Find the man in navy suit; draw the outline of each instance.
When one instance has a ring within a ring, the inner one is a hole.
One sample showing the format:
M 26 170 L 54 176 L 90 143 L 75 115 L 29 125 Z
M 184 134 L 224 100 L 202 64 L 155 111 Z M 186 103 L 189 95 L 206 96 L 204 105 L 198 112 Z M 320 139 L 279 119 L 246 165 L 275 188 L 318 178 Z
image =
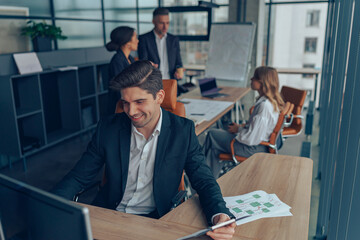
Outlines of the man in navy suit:
M 149 61 L 137 61 L 120 73 L 111 83 L 111 88 L 121 92 L 124 112 L 110 116 L 99 121 L 96 131 L 84 154 L 76 165 L 55 188 L 52 192 L 68 199 L 72 199 L 75 194 L 90 184 L 105 164 L 106 181 L 98 193 L 93 204 L 98 206 L 125 212 L 158 218 L 167 213 L 171 207 L 171 200 L 177 193 L 184 169 L 193 187 L 197 192 L 204 212 L 209 224 L 215 224 L 226 221 L 233 216 L 226 207 L 220 189 L 207 164 L 196 136 L 193 122 L 185 118 L 182 118 L 164 110 L 160 107 L 165 95 L 162 84 L 161 72 Z M 234 223 L 207 233 L 211 237 L 215 239 L 230 239 L 233 235 L 236 224 Z
M 147 33 L 139 36 L 139 40 L 138 51 L 139 59 L 145 60 L 149 60 L 156 64 L 159 68 L 162 74 L 163 79 L 183 79 L 183 68 L 180 53 L 179 38 L 167 32 L 169 27 L 169 13 L 168 9 L 164 8 L 156 8 L 153 13 L 153 19 L 154 29 Z

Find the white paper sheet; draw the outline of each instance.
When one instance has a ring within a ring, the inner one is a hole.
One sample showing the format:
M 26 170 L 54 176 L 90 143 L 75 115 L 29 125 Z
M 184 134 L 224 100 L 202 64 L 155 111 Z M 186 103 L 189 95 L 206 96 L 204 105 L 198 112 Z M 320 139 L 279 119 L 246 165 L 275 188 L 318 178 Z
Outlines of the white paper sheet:
M 20 74 L 24 74 L 38 72 L 42 72 L 43 70 L 40 63 L 36 53 L 32 52 L 29 53 L 13 54 L 13 56 Z
M 274 194 L 268 194 L 264 191 L 259 190 L 247 194 L 231 197 L 224 197 L 226 204 L 230 211 L 234 214 L 236 218 L 242 217 L 248 215 L 252 215 L 245 219 L 238 221 L 236 225 L 239 225 L 256 220 L 262 218 L 292 216 L 290 211 L 291 207 L 284 203 Z
M 222 101 L 205 100 L 197 99 L 191 99 L 185 98 L 180 100 L 185 106 L 186 117 L 190 119 L 195 119 L 199 120 L 204 119 L 208 121 L 214 118 L 227 108 L 235 103 L 232 102 Z

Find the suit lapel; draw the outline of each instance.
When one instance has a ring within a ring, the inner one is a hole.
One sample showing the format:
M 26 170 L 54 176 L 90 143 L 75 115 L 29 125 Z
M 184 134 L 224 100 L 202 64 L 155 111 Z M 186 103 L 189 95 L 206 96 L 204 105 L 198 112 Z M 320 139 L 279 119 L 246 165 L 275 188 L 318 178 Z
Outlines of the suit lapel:
M 156 150 L 155 164 L 154 169 L 154 176 L 153 174 L 154 183 L 157 176 L 161 175 L 159 172 L 161 168 L 161 166 L 165 158 L 165 155 L 167 147 L 171 134 L 170 121 L 168 112 L 162 109 L 162 112 L 163 116 L 161 129 Z
M 121 185 L 122 193 L 124 193 L 126 185 L 128 173 L 129 163 L 130 148 L 131 130 L 131 124 L 130 120 L 126 117 L 127 121 L 123 121 L 121 122 L 121 126 L 119 130 L 119 142 L 120 154 L 121 174 L 122 178 Z
M 171 37 L 168 33 L 167 35 L 166 41 L 167 51 L 168 56 L 169 68 L 170 71 L 170 60 L 173 59 L 172 52 L 173 49 L 171 45 Z
M 154 47 L 150 48 L 155 52 L 154 56 L 156 57 L 155 62 L 159 62 L 161 65 L 160 60 L 160 58 L 158 52 L 156 41 L 155 37 L 155 33 L 153 32 L 152 31 L 150 35 L 151 41 L 151 45 Z

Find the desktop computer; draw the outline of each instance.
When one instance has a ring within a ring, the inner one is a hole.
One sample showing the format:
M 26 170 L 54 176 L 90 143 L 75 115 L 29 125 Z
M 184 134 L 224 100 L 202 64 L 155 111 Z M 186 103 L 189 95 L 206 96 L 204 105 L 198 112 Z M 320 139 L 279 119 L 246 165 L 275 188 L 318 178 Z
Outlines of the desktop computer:
M 0 239 L 13 240 L 47 240 L 51 239 L 56 240 L 69 240 L 73 239 L 80 240 L 93 240 L 90 223 L 89 213 L 88 209 L 69 201 L 16 180 L 0 174 Z

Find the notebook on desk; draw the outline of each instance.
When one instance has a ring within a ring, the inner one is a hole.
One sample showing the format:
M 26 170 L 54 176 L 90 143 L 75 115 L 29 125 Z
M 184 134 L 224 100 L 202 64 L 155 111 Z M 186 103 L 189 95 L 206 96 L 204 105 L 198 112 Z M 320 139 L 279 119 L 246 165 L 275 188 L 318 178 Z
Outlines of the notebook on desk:
M 215 78 L 206 78 L 202 79 L 199 79 L 198 81 L 200 89 L 201 95 L 204 97 L 212 98 L 224 96 L 227 96 L 227 94 L 220 93 L 218 92 L 222 89 L 217 87 L 216 80 Z

